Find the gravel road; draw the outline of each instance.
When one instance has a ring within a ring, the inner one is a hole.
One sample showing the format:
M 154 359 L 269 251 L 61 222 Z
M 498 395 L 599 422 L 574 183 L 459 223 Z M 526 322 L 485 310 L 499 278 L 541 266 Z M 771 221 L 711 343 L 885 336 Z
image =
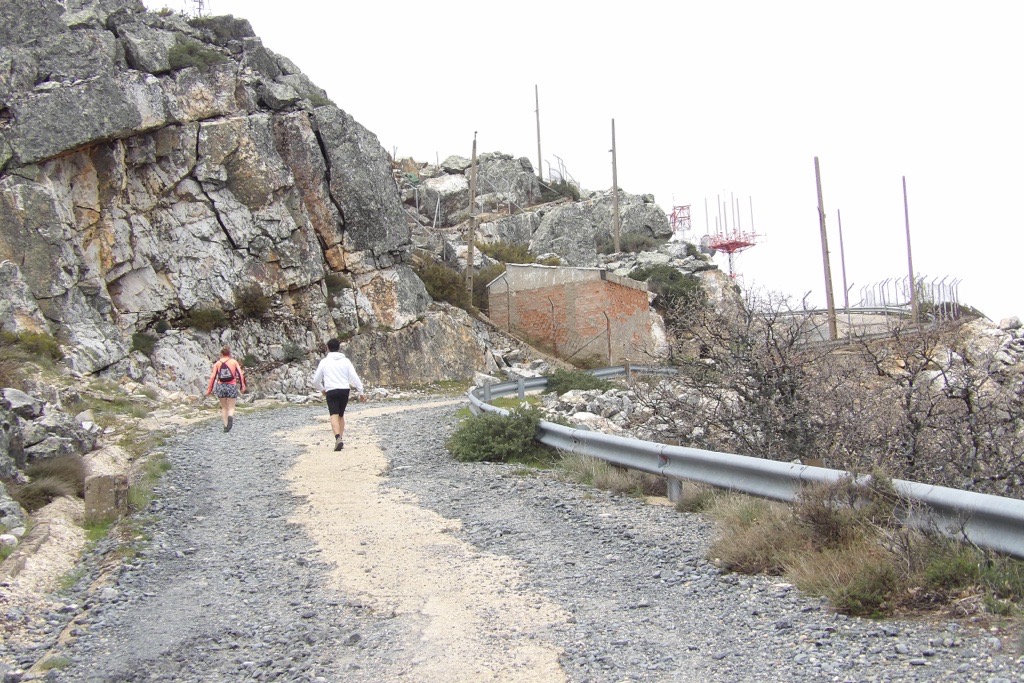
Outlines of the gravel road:
M 60 664 L 44 675 L 48 681 L 569 681 L 574 682 L 847 681 L 1024 681 L 1024 662 L 1009 641 L 970 625 L 943 622 L 873 621 L 842 617 L 775 578 L 722 574 L 704 558 L 712 530 L 704 517 L 560 481 L 549 473 L 527 473 L 515 466 L 453 463 L 443 447 L 463 400 L 432 400 L 351 405 L 345 450 L 334 453 L 323 407 L 292 407 L 243 413 L 228 435 L 214 421 L 194 428 L 167 447 L 172 467 L 159 488 L 139 554 L 115 571 L 102 574 L 103 542 L 89 555 L 89 570 L 32 646 L 7 647 L 6 654 L 26 670 L 46 652 Z

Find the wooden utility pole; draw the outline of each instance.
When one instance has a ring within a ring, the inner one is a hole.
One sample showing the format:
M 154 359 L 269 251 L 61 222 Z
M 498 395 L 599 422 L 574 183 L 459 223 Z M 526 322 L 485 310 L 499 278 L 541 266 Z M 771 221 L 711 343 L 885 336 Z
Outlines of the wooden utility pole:
M 907 249 L 909 282 L 911 306 L 911 317 L 913 325 L 919 323 L 919 304 L 917 294 L 916 280 L 912 261 L 911 242 L 909 224 L 909 215 L 907 193 L 906 180 L 904 175 L 902 181 L 905 215 L 905 222 Z
M 615 123 L 613 118 L 611 122 L 612 132 L 612 147 L 611 151 L 612 155 L 613 190 L 613 224 L 614 252 L 620 253 L 620 226 L 619 203 L 617 179 L 616 145 L 615 140 Z
M 820 232 L 822 248 L 828 317 L 830 340 L 837 340 L 838 336 L 832 284 L 826 228 L 825 213 L 823 202 L 819 162 L 818 157 L 814 157 L 820 227 Z
M 539 90 L 537 85 L 535 85 L 536 124 L 537 128 L 538 167 L 537 172 L 538 180 L 543 181 L 542 157 L 541 152 L 541 134 L 539 108 Z
M 477 176 L 477 133 L 475 130 L 473 141 L 470 180 L 469 224 L 467 242 L 467 257 L 466 284 L 471 303 L 473 295 L 473 273 L 475 256 L 474 252 L 476 224 L 476 209 L 475 205 Z

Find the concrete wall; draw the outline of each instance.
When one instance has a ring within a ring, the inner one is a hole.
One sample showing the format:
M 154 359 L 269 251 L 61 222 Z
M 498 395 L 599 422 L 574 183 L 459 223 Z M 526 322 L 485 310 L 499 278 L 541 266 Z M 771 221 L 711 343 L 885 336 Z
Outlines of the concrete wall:
M 621 363 L 626 359 L 639 360 L 654 352 L 656 343 L 652 333 L 652 317 L 646 285 L 596 268 L 574 268 L 509 264 L 505 273 L 488 285 L 490 317 L 495 324 L 549 350 L 558 357 L 576 362 L 587 360 L 610 365 Z

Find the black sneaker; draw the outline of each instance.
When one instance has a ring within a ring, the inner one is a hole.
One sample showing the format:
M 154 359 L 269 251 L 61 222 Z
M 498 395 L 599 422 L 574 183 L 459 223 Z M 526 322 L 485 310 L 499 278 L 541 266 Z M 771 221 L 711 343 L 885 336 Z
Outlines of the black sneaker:
M 229 416 L 224 431 L 227 432 L 231 430 L 233 425 L 233 416 Z
M 343 449 L 343 442 L 341 438 L 340 437 L 336 437 L 336 441 L 334 449 L 334 451 L 339 451 Z

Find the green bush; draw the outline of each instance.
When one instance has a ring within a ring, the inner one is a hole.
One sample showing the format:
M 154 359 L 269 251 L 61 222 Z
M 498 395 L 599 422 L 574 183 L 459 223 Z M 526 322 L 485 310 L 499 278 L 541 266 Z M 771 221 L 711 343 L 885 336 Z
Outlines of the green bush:
M 345 289 L 354 289 L 354 286 L 348 277 L 341 273 L 335 272 L 330 272 L 325 275 L 324 280 L 327 290 L 329 294 L 336 294 Z
M 479 270 L 474 276 L 473 289 L 473 304 L 476 308 L 485 312 L 489 313 L 487 285 L 505 271 L 506 267 L 504 263 L 498 263 Z
M 154 325 L 154 329 L 157 333 L 162 334 L 166 332 L 171 329 L 171 325 L 165 320 L 160 319 Z
M 496 413 L 486 413 L 466 419 L 457 428 L 446 445 L 456 460 L 467 462 L 489 461 L 493 462 L 528 461 L 544 458 L 545 448 L 535 440 L 541 416 L 537 408 L 520 406 L 512 409 L 507 416 Z
M 541 202 L 549 202 L 564 198 L 568 198 L 578 202 L 580 198 L 579 188 L 565 180 L 560 180 L 551 181 L 547 184 L 541 184 Z
M 208 332 L 223 327 L 227 324 L 227 317 L 223 310 L 213 307 L 204 307 L 195 309 L 188 314 L 185 319 L 185 324 L 189 327 L 202 331 Z
M 632 279 L 646 282 L 650 291 L 655 292 L 654 306 L 661 310 L 667 310 L 679 305 L 690 307 L 700 305 L 706 301 L 706 296 L 700 279 L 690 274 L 684 273 L 672 266 L 665 264 L 635 269 L 628 275 Z
M 176 71 L 186 68 L 193 67 L 205 73 L 213 66 L 227 62 L 228 58 L 220 52 L 195 40 L 179 38 L 178 42 L 168 51 L 168 59 L 171 70 Z
M 235 303 L 237 308 L 247 317 L 258 320 L 264 318 L 270 310 L 271 301 L 269 297 L 265 295 L 259 285 L 251 283 L 240 287 L 235 292 Z
M 299 344 L 293 343 L 288 343 L 283 346 L 282 351 L 285 362 L 294 362 L 304 359 L 307 355 L 307 349 Z
M 558 368 L 547 379 L 546 391 L 560 395 L 571 390 L 596 390 L 605 391 L 614 388 L 614 384 L 608 380 L 599 378 L 588 372 L 580 370 L 567 370 Z
M 0 345 L 15 347 L 23 353 L 31 357 L 48 361 L 54 361 L 61 360 L 64 356 L 59 344 L 53 336 L 44 332 L 23 332 L 19 333 L 3 332 L 0 336 Z
M 539 260 L 536 262 L 540 265 L 553 266 L 561 266 L 561 259 L 557 256 L 549 256 Z
M 137 332 L 132 335 L 132 351 L 138 351 L 147 356 L 151 356 L 155 348 L 155 345 L 158 340 L 156 336 L 145 332 Z
M 468 311 L 472 306 L 471 298 L 466 286 L 465 278 L 453 269 L 434 261 L 422 260 L 415 265 L 415 271 L 418 277 L 423 281 L 428 293 L 433 299 L 446 302 Z
M 635 233 L 624 233 L 620 235 L 620 251 L 624 253 L 637 253 L 645 251 L 651 251 L 664 242 L 660 241 L 651 236 Z M 597 251 L 602 254 L 609 254 L 614 253 L 614 239 L 612 235 L 602 233 L 597 236 L 595 240 Z
M 476 246 L 480 252 L 495 260 L 505 263 L 527 264 L 536 262 L 536 258 L 525 245 L 500 241 L 493 243 L 485 243 L 477 242 Z

